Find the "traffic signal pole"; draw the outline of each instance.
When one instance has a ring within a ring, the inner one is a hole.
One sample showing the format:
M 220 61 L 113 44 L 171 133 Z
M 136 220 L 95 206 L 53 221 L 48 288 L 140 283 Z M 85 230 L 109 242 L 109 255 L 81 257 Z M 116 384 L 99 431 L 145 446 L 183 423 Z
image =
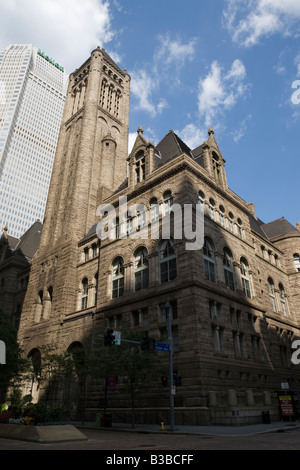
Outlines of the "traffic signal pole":
M 172 321 L 173 313 L 171 304 L 167 303 L 166 306 L 168 309 L 168 330 L 169 352 L 169 373 L 170 395 L 170 430 L 174 432 L 174 421 L 175 423 L 174 414 L 174 405 L 173 382 L 173 349 L 172 326 Z

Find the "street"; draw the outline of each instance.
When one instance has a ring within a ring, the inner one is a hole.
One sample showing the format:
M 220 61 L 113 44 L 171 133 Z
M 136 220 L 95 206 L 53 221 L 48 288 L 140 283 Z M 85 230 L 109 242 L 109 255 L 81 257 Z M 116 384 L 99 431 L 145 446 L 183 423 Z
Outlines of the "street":
M 283 432 L 275 432 L 252 435 L 232 436 L 209 436 L 189 434 L 180 434 L 136 432 L 113 431 L 102 429 L 85 429 L 81 431 L 89 438 L 85 441 L 71 442 L 47 444 L 33 443 L 15 440 L 5 439 L 0 439 L 0 451 L 33 450 L 87 450 L 106 451 L 105 456 L 114 456 L 113 450 L 118 456 L 117 451 L 122 455 L 121 451 L 126 451 L 126 456 L 130 450 L 133 456 L 141 454 L 145 451 L 150 451 L 154 455 L 158 455 L 160 452 L 171 451 L 188 454 L 184 451 L 223 450 L 300 450 L 300 429 L 293 429 Z

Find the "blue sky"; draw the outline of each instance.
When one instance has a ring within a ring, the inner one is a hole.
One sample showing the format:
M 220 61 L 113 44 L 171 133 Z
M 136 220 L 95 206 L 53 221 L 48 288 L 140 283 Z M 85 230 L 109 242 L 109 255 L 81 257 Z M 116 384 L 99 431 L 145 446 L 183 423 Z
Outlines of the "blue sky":
M 158 143 L 171 128 L 192 148 L 206 141 L 208 128 L 212 127 L 226 163 L 228 186 L 247 202 L 255 202 L 257 216 L 266 222 L 285 216 L 294 226 L 300 219 L 299 198 L 300 154 L 300 0 L 185 0 L 136 1 L 130 0 L 24 0 L 0 0 L 0 48 L 4 49 L 9 43 L 30 43 L 42 49 L 59 62 L 70 73 L 82 64 L 97 46 L 104 47 L 122 69 L 126 69 L 131 76 L 130 142 L 135 138 L 138 126 L 142 126 L 146 138 Z

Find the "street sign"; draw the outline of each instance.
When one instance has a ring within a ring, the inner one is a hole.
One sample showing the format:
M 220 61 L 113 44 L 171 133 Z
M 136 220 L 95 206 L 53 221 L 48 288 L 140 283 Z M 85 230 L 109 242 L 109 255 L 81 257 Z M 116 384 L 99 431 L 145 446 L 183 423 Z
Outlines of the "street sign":
M 121 343 L 121 332 L 119 331 L 113 331 L 113 335 L 115 336 L 115 345 L 120 345 Z
M 160 351 L 169 352 L 170 348 L 169 349 L 169 345 L 170 344 L 166 343 L 155 342 L 155 347 L 153 348 L 157 351 Z

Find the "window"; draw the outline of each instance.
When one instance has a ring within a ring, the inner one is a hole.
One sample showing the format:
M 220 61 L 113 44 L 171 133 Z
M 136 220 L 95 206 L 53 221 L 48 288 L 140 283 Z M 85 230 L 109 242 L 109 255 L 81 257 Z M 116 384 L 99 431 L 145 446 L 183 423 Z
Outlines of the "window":
M 280 301 L 281 303 L 281 310 L 284 315 L 284 316 L 288 316 L 288 313 L 286 299 L 285 292 L 284 288 L 282 284 L 279 284 Z
M 293 255 L 294 259 L 294 264 L 297 272 L 300 272 L 300 256 L 299 254 L 295 254 Z
M 243 233 L 242 222 L 240 218 L 238 218 L 237 221 L 237 226 L 238 234 L 240 238 L 243 238 Z
M 85 309 L 87 308 L 88 296 L 88 280 L 89 279 L 85 278 L 82 280 L 81 293 L 81 309 Z
M 173 204 L 173 199 L 171 191 L 166 191 L 164 194 L 163 198 L 164 200 L 164 213 L 165 215 L 171 212 L 171 211 Z
M 97 244 L 93 244 L 92 247 L 93 258 L 97 257 L 98 252 L 98 248 Z
M 213 199 L 211 197 L 209 200 L 209 216 L 211 220 L 215 221 L 215 203 Z
M 113 262 L 112 271 L 112 298 L 117 298 L 123 295 L 124 291 L 124 271 L 123 260 L 120 256 Z
M 198 192 L 198 196 L 197 203 L 199 204 L 204 208 L 205 195 L 203 195 L 205 194 L 201 191 Z
M 126 223 L 126 227 L 127 235 L 131 233 L 133 226 L 133 219 L 129 212 L 127 214 Z
M 143 150 L 136 155 L 135 164 L 136 179 L 136 183 L 138 183 L 144 180 L 145 180 L 145 158 Z
M 230 211 L 229 213 L 229 230 L 232 232 L 230 233 L 234 233 L 234 223 L 233 221 L 234 217 L 232 213 Z
M 249 271 L 249 267 L 247 262 L 245 258 L 242 258 L 241 261 L 241 274 L 243 289 L 245 296 L 249 297 L 250 298 L 252 297 L 251 292 L 250 284 Z
M 212 157 L 213 172 L 216 182 L 219 183 L 221 182 L 220 173 L 220 169 L 219 158 L 218 156 L 214 151 Z
M 172 301 L 167 303 L 161 304 L 159 306 L 159 320 L 160 322 L 164 322 L 168 321 L 168 316 L 170 312 L 171 315 L 171 319 L 172 321 L 177 319 L 178 317 L 177 305 L 177 301 Z
M 168 240 L 163 240 L 160 245 L 159 250 L 160 275 L 160 282 L 162 283 L 170 281 L 176 278 L 177 273 L 176 260 L 174 245 L 174 243 L 172 239 Z
M 234 331 L 233 334 L 233 339 L 234 353 L 235 357 L 239 358 L 240 357 L 244 357 L 245 353 L 244 346 L 244 334 L 236 331 Z
M 229 249 L 228 248 L 224 248 L 223 253 L 223 262 L 224 272 L 226 287 L 232 290 L 235 290 L 234 276 L 233 269 L 233 258 L 231 253 Z
M 94 303 L 95 307 L 97 305 L 97 301 L 98 287 L 98 273 L 96 273 L 94 279 Z
M 159 218 L 159 207 L 158 202 L 156 198 L 152 198 L 150 202 L 150 212 L 151 222 L 157 221 Z
M 213 282 L 216 282 L 215 266 L 214 253 L 214 248 L 212 242 L 206 237 L 205 237 L 203 249 L 204 261 L 205 275 L 206 279 L 207 279 Z
M 141 248 L 136 251 L 134 258 L 134 290 L 137 291 L 148 287 L 149 283 L 149 273 L 148 258 L 148 254 L 146 248 Z
M 221 226 L 225 228 L 225 216 L 224 218 L 225 211 L 224 207 L 221 205 L 219 208 L 219 221 Z
M 145 227 L 146 223 L 146 211 L 144 207 L 142 210 L 137 210 L 137 230 L 139 230 L 143 227 Z
M 277 312 L 277 309 L 275 297 L 274 283 L 272 279 L 270 278 L 268 278 L 268 286 L 269 296 L 271 304 L 272 310 L 275 312 Z
M 90 249 L 86 248 L 84 250 L 84 260 L 85 262 L 88 261 L 89 257 L 89 250 Z
M 213 352 L 216 354 L 225 352 L 224 351 L 224 340 L 223 342 L 224 334 L 224 328 L 214 325 L 212 325 L 212 340 Z
M 148 310 L 147 308 L 143 308 L 141 309 L 132 311 L 131 314 L 131 326 L 133 327 L 144 326 L 148 326 Z

